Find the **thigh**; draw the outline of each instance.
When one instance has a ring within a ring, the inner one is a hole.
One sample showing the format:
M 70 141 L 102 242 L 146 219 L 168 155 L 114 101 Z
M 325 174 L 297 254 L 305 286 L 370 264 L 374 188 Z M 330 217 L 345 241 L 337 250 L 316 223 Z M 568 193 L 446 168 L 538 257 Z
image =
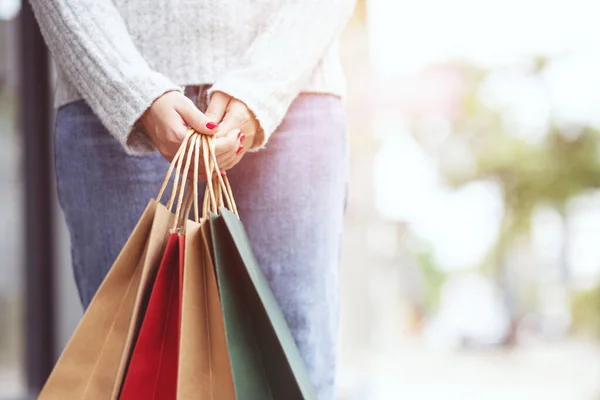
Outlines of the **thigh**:
M 286 317 L 321 399 L 326 400 L 333 399 L 338 313 L 338 265 L 348 173 L 347 137 L 343 107 L 339 98 L 325 95 L 301 95 L 291 106 L 283 122 L 268 143 L 266 149 L 246 155 L 239 164 L 228 173 L 242 220 L 247 230 L 253 249 Z
M 146 156 L 134 157 L 126 154 L 119 143 L 109 134 L 100 121 L 84 101 L 79 101 L 60 108 L 57 114 L 55 141 L 55 154 L 57 185 L 60 202 L 65 215 L 70 234 L 73 265 L 76 281 L 83 305 L 87 306 L 124 244 L 150 198 L 155 197 L 164 177 L 168 164 L 157 152 Z

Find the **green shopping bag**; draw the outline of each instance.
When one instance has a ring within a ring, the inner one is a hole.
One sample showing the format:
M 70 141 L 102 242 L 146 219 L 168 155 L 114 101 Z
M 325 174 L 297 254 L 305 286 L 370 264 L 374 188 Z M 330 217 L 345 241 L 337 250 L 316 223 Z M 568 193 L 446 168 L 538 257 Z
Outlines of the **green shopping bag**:
M 208 216 L 209 223 L 204 226 L 208 246 L 211 251 L 216 274 L 232 376 L 237 400 L 316 400 L 316 396 L 303 361 L 283 314 L 255 258 L 243 226 L 237 215 L 237 209 L 226 175 L 221 175 L 216 161 L 213 138 L 202 136 L 202 148 L 206 172 L 207 179 L 202 214 Z
M 268 283 L 259 266 L 253 253 L 243 225 L 236 215 L 224 207 L 219 207 L 220 215 L 211 214 L 210 223 L 214 260 L 223 311 L 225 328 L 235 389 L 238 400 L 314 400 L 316 396 L 304 364 L 289 328 Z

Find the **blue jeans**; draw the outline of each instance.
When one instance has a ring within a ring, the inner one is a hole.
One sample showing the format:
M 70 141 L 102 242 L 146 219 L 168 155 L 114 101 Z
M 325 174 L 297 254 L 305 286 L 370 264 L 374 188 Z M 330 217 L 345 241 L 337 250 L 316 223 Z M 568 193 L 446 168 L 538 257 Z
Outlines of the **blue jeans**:
M 262 151 L 247 154 L 228 174 L 241 217 L 258 260 L 277 298 L 308 368 L 320 400 L 333 400 L 335 396 L 335 375 L 339 309 L 338 288 L 338 267 L 348 174 L 347 132 L 341 99 L 328 95 L 302 94 L 293 102 L 283 122 Z M 85 102 L 79 101 L 61 107 L 57 112 L 55 149 L 57 182 L 60 202 L 70 231 L 74 275 L 83 305 L 88 305 L 133 228 L 149 199 L 155 197 L 169 165 L 157 152 L 141 157 L 128 156 L 107 131 Z M 205 93 L 206 87 L 194 87 L 186 92 L 195 98 L 198 92 Z

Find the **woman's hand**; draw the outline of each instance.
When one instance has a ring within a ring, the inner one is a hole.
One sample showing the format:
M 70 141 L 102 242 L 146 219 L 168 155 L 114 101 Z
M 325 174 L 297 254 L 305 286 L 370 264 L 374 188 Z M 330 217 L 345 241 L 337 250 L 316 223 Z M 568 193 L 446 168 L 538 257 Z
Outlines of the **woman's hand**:
M 166 93 L 159 97 L 143 115 L 139 121 L 147 135 L 165 159 L 171 161 L 179 148 L 188 130 L 188 125 L 200 133 L 211 135 L 219 132 L 219 124 L 200 111 L 191 100 L 179 92 L 174 91 Z M 226 153 L 225 148 L 232 148 L 236 145 L 225 139 L 215 143 L 221 153 Z M 221 162 L 217 156 L 217 163 Z
M 247 150 L 251 148 L 255 143 L 259 143 L 263 140 L 257 136 L 261 134 L 259 124 L 255 116 L 244 103 L 225 93 L 217 91 L 212 96 L 206 111 L 206 117 L 215 121 L 220 121 L 219 126 L 219 134 L 215 140 L 215 153 L 217 157 L 218 165 L 221 171 L 227 171 L 236 165 L 241 159 Z M 225 142 L 220 146 L 221 140 Z

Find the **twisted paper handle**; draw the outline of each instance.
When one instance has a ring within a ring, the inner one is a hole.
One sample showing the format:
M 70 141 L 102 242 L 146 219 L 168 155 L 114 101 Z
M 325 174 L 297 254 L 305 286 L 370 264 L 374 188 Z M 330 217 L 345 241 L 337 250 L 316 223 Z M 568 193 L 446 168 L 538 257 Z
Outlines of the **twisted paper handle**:
M 221 173 L 216 161 L 216 157 L 214 149 L 214 137 L 202 135 L 203 142 L 202 145 L 207 179 L 204 198 L 202 218 L 207 218 L 210 210 L 214 213 L 218 213 L 218 207 L 225 206 L 236 215 L 238 215 L 238 211 L 227 175 Z
M 237 206 L 234 200 L 230 184 L 226 175 L 222 175 L 216 160 L 214 144 L 214 137 L 200 134 L 193 130 L 189 129 L 179 149 L 171 162 L 164 180 L 157 196 L 157 201 L 160 202 L 168 184 L 174 174 L 173 186 L 166 207 L 173 212 L 173 206 L 175 206 L 173 227 L 174 231 L 183 226 L 185 219 L 194 208 L 194 221 L 199 222 L 200 218 L 207 218 L 210 212 L 218 213 L 218 207 L 225 206 L 238 216 Z M 198 202 L 199 166 L 200 156 L 203 160 L 204 170 L 207 177 L 201 216 Z M 190 179 L 190 167 L 193 172 Z

